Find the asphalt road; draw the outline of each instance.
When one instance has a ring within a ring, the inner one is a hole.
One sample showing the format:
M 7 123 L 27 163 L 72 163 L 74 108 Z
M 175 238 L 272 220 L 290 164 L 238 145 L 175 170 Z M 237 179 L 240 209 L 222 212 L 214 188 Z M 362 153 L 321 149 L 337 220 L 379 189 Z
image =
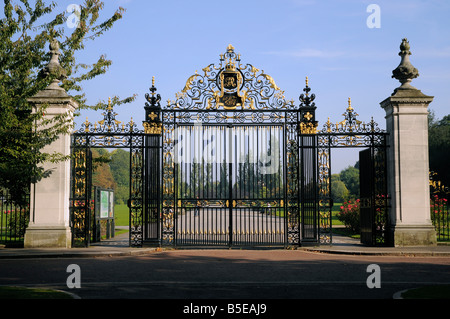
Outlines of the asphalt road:
M 184 300 L 209 299 L 257 300 L 276 299 L 392 299 L 395 293 L 402 290 L 432 284 L 450 284 L 450 257 L 362 256 L 338 255 L 308 252 L 300 250 L 196 250 L 174 250 L 155 252 L 140 256 L 81 258 L 48 258 L 4 259 L 0 260 L 0 285 L 20 285 L 34 287 L 50 287 L 71 292 L 83 299 L 180 299 Z M 67 267 L 72 264 L 79 265 L 81 288 L 68 289 L 66 282 L 71 273 L 67 272 Z M 366 269 L 372 264 L 377 264 L 380 268 L 380 288 L 368 288 L 366 281 L 373 274 Z

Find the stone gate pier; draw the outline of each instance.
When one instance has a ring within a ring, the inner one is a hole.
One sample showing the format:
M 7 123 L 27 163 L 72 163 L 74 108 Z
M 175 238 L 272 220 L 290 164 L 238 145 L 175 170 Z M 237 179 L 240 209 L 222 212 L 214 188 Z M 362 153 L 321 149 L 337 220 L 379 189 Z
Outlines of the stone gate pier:
M 418 70 L 410 63 L 409 56 L 411 55 L 409 43 L 405 37 L 400 46 L 401 61 L 398 67 L 394 69 L 392 77 L 400 81 L 401 86 L 395 89 L 391 96 L 380 103 L 382 108 L 386 111 L 386 128 L 389 135 L 389 144 L 387 160 L 388 174 L 388 189 L 391 200 L 390 214 L 391 240 L 395 246 L 436 245 L 436 233 L 430 217 L 429 168 L 428 143 L 428 106 L 432 101 L 434 97 L 426 95 L 411 85 L 411 80 L 419 76 Z
M 52 170 L 51 175 L 35 184 L 31 184 L 30 205 L 30 222 L 25 234 L 24 243 L 24 248 L 41 248 L 52 247 L 71 248 L 70 211 L 69 203 L 70 189 L 70 159 L 57 163 L 44 163 L 45 170 Z M 51 42 L 50 47 L 52 58 L 48 65 L 43 71 L 44 75 L 59 74 L 51 84 L 45 89 L 27 100 L 33 107 L 35 113 L 42 106 L 46 107 L 44 117 L 50 119 L 59 115 L 69 116 L 69 121 L 73 121 L 73 113 L 78 105 L 58 84 L 64 77 L 65 72 L 59 64 L 58 57 L 60 53 L 58 42 Z M 57 140 L 45 147 L 43 151 L 50 154 L 56 152 L 66 156 L 70 155 L 70 134 L 61 134 Z

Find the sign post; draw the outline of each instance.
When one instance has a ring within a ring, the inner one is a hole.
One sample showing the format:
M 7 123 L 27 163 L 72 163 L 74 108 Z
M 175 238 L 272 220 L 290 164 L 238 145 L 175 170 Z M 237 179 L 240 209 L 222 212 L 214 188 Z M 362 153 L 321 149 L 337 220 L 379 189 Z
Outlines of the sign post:
M 95 187 L 95 214 L 94 231 L 95 237 L 94 241 L 100 241 L 102 234 L 108 239 L 115 236 L 114 207 L 114 191 L 111 189 L 107 189 L 99 187 Z

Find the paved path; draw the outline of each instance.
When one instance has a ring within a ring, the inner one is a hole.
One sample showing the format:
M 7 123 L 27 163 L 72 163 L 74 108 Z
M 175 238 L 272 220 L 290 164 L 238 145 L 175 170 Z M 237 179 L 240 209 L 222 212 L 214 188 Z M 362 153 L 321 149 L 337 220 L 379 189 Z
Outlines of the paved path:
M 282 309 L 294 310 L 298 302 L 287 300 L 297 299 L 391 299 L 399 291 L 427 285 L 450 284 L 450 246 L 391 248 L 364 247 L 356 240 L 339 236 L 333 237 L 333 246 L 302 247 L 296 250 L 278 249 L 254 249 L 250 250 L 232 249 L 178 249 L 128 248 L 128 234 L 123 234 L 88 248 L 58 249 L 0 249 L 0 285 L 19 285 L 29 287 L 47 287 L 71 292 L 83 299 L 156 299 L 155 303 L 145 304 L 153 309 L 163 306 L 169 306 L 167 314 L 181 314 L 182 306 L 198 303 L 202 300 L 240 300 L 259 303 L 272 300 L 286 300 L 280 303 Z M 67 268 L 71 264 L 79 265 L 81 272 L 81 289 L 68 289 L 66 282 L 68 277 Z M 369 289 L 366 281 L 369 275 L 366 268 L 372 264 L 379 264 L 381 273 L 381 288 Z M 161 301 L 175 299 L 179 302 L 173 303 Z
M 54 258 L 0 258 L 0 285 L 22 285 L 30 287 L 49 287 L 73 292 L 83 299 L 176 299 L 188 301 L 203 299 L 241 299 L 245 300 L 292 299 L 391 299 L 396 292 L 424 285 L 450 283 L 450 257 L 425 257 L 328 254 L 303 250 L 260 250 L 218 249 L 212 250 L 200 249 L 188 250 L 177 250 L 149 251 L 145 254 L 120 256 L 104 254 L 95 258 L 88 258 L 84 255 Z M 81 289 L 67 289 L 66 282 L 69 275 L 66 270 L 69 264 L 79 265 L 81 274 Z M 381 270 L 381 289 L 370 289 L 366 282 L 369 275 L 366 268 L 373 263 L 379 265 Z

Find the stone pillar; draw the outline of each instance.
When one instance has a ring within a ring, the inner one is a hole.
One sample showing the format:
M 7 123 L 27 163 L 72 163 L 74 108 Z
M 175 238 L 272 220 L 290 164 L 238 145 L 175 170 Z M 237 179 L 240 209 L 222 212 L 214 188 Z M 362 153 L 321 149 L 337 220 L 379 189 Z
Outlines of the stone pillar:
M 390 215 L 391 227 L 391 235 L 395 246 L 413 246 L 436 245 L 436 233 L 430 217 L 429 168 L 428 145 L 428 106 L 434 98 L 424 94 L 410 84 L 411 80 L 419 75 L 417 70 L 411 64 L 409 60 L 410 51 L 407 39 L 403 39 L 399 54 L 402 58 L 400 65 L 393 72 L 393 77 L 399 80 L 403 84 L 395 90 L 392 95 L 380 103 L 382 108 L 386 111 L 386 124 L 389 135 L 388 162 L 388 191 L 391 198 L 391 211 Z
M 70 160 L 57 163 L 44 163 L 44 168 L 53 170 L 51 175 L 35 184 L 31 184 L 30 222 L 25 234 L 24 245 L 25 248 L 71 248 L 70 214 L 69 209 L 70 187 Z M 51 118 L 60 114 L 67 114 L 72 122 L 73 120 L 73 113 L 78 105 L 58 84 L 61 78 L 57 78 L 44 90 L 41 91 L 27 101 L 33 105 L 33 113 L 45 104 L 45 118 Z M 70 134 L 59 135 L 57 140 L 45 147 L 42 151 L 48 153 L 52 153 L 56 152 L 65 155 L 70 155 Z M 49 73 L 53 72 L 60 67 L 58 61 L 59 50 L 57 44 L 52 43 L 50 47 L 52 51 L 53 55 L 52 59 L 47 68 L 42 71 Z

